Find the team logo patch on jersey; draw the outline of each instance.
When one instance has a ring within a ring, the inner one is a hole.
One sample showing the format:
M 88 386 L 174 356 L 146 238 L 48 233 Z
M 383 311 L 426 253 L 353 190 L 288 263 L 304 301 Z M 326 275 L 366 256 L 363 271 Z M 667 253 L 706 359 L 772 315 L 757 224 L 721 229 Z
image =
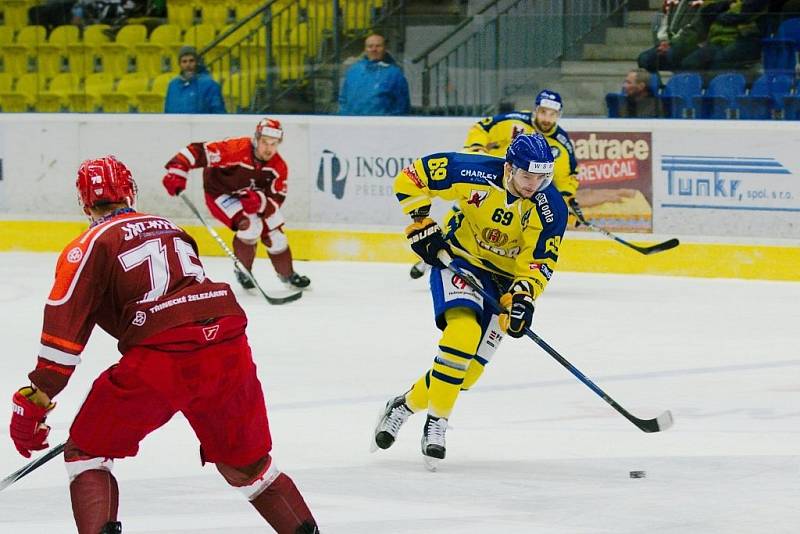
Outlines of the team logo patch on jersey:
M 210 150 L 208 151 L 207 152 L 207 159 L 209 164 L 212 164 L 220 162 L 222 157 L 220 152 L 216 150 Z
M 413 182 L 416 187 L 423 189 L 424 185 L 413 166 L 411 165 L 406 167 L 402 170 L 405 175 Z
M 83 256 L 83 251 L 78 247 L 73 247 L 68 253 L 66 258 L 69 263 L 76 263 L 80 262 Z
M 467 204 L 480 208 L 481 204 L 488 198 L 490 192 L 483 190 L 476 190 L 472 189 L 470 193 L 470 196 L 467 202 Z
M 561 153 L 561 151 L 557 146 L 551 145 L 550 148 L 554 159 L 558 159 Z
M 455 274 L 451 277 L 451 281 L 452 285 L 458 289 L 463 290 L 467 288 L 468 286 L 467 282 L 461 277 L 459 275 Z
M 219 325 L 215 325 L 210 327 L 204 327 L 202 330 L 206 341 L 211 341 L 215 339 L 218 333 L 220 327 Z
M 508 235 L 496 229 L 492 228 L 485 228 L 482 232 L 482 237 L 484 241 L 491 244 L 495 246 L 502 247 L 507 243 L 509 239 Z
M 144 325 L 146 321 L 147 317 L 146 318 L 146 313 L 140 310 L 135 313 L 134 319 L 132 320 L 132 324 L 139 327 Z
M 541 272 L 544 277 L 549 281 L 553 273 L 552 269 L 550 269 L 546 264 L 532 263 L 529 266 L 530 270 L 535 271 L 537 270 Z

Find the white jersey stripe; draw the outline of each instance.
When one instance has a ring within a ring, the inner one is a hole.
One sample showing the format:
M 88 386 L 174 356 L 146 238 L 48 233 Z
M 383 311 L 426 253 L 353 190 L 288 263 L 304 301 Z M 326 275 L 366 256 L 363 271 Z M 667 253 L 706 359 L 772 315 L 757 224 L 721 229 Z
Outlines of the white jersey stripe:
M 187 158 L 187 159 L 192 167 L 196 164 L 196 160 L 193 154 L 188 148 L 189 147 L 185 147 L 179 151 L 180 154 Z
M 81 357 L 45 345 L 41 345 L 38 353 L 40 357 L 61 365 L 75 366 L 81 363 Z

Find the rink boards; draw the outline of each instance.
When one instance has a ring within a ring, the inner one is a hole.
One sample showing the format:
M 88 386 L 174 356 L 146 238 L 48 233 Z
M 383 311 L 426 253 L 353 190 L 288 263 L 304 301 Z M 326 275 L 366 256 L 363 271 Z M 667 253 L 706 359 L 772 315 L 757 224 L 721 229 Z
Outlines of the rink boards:
M 621 200 L 583 208 L 592 221 L 634 243 L 655 243 L 677 236 L 683 243 L 676 249 L 646 257 L 594 232 L 569 231 L 561 252 L 558 269 L 583 272 L 634 273 L 800 281 L 800 150 L 800 129 L 789 123 L 749 121 L 746 135 L 735 121 L 653 121 L 585 119 L 563 119 L 560 124 L 570 132 L 581 167 L 581 190 L 600 193 L 623 189 L 630 193 Z M 139 208 L 188 224 L 206 256 L 223 254 L 182 203 L 168 196 L 161 185 L 165 162 L 187 143 L 252 134 L 256 115 L 204 116 L 41 114 L 4 114 L 0 118 L 0 250 L 57 251 L 84 229 L 74 191 L 74 172 L 82 159 L 112 153 L 130 166 L 139 186 Z M 294 255 L 297 259 L 359 261 L 410 262 L 414 260 L 401 233 L 407 222 L 392 192 L 393 177 L 417 156 L 460 149 L 465 133 L 475 118 L 281 116 L 286 136 L 280 150 L 289 167 L 289 197 L 283 208 Z M 187 193 L 202 210 L 201 174 L 193 170 Z M 434 204 L 434 213 L 442 214 L 448 206 Z
M 602 236 L 594 239 L 575 232 L 569 232 L 562 245 L 558 266 L 559 270 L 579 272 L 664 275 L 800 281 L 800 248 L 792 246 L 685 242 L 675 249 L 656 254 L 645 256 Z M 401 230 L 395 233 L 381 232 L 289 229 L 288 233 L 294 257 L 299 260 L 340 261 L 415 262 L 415 256 L 411 253 Z M 86 222 L 0 221 L 0 251 L 59 251 L 86 228 Z M 184 226 L 197 241 L 202 255 L 221 256 L 223 252 L 204 227 L 190 224 Z M 655 243 L 654 236 L 624 235 L 638 244 Z M 216 229 L 228 243 L 233 234 L 220 226 Z M 261 246 L 259 256 L 265 253 Z

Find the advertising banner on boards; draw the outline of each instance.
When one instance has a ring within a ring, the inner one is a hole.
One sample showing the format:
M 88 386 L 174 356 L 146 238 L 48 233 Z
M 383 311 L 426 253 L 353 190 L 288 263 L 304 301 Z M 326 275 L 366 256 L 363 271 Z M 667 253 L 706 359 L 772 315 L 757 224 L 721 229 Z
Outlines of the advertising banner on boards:
M 368 124 L 347 126 L 347 135 L 343 135 L 341 124 L 317 124 L 309 133 L 309 175 L 312 179 L 310 223 L 332 222 L 361 225 L 393 226 L 402 227 L 410 221 L 402 212 L 393 192 L 394 178 L 403 168 L 422 156 L 436 152 L 461 150 L 464 133 L 450 124 L 430 124 L 421 127 L 409 122 L 392 126 L 390 134 L 376 135 L 376 128 Z
M 748 131 L 746 135 L 734 130 L 720 130 L 710 135 L 689 135 L 676 131 L 658 132 L 658 147 L 664 147 L 657 160 L 654 197 L 657 210 L 656 226 L 659 232 L 732 236 L 752 236 L 768 238 L 800 238 L 800 152 L 796 147 L 800 146 L 800 129 L 781 132 L 779 142 L 765 130 L 761 136 L 758 132 Z
M 570 133 L 579 165 L 579 199 L 584 215 L 599 226 L 611 231 L 637 232 L 648 233 L 652 231 L 653 212 L 652 205 L 652 137 L 650 132 L 621 132 L 575 131 Z

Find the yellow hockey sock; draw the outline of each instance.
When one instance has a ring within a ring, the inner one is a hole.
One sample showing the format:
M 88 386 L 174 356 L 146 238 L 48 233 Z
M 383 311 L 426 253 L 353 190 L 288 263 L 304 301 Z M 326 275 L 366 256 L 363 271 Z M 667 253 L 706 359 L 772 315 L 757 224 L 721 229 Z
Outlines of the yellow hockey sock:
M 413 412 L 427 409 L 429 401 L 428 386 L 430 371 L 429 369 L 419 380 L 417 380 L 405 397 L 406 403 Z
M 462 391 L 466 391 L 472 387 L 482 375 L 485 368 L 477 359 L 473 359 L 470 364 L 463 382 L 461 388 Z
M 439 342 L 439 350 L 430 372 L 430 378 L 428 392 L 428 410 L 432 416 L 448 418 L 452 410 L 481 337 L 481 327 L 475 314 L 472 310 L 465 308 L 456 308 L 446 311 L 445 316 L 447 323 Z

